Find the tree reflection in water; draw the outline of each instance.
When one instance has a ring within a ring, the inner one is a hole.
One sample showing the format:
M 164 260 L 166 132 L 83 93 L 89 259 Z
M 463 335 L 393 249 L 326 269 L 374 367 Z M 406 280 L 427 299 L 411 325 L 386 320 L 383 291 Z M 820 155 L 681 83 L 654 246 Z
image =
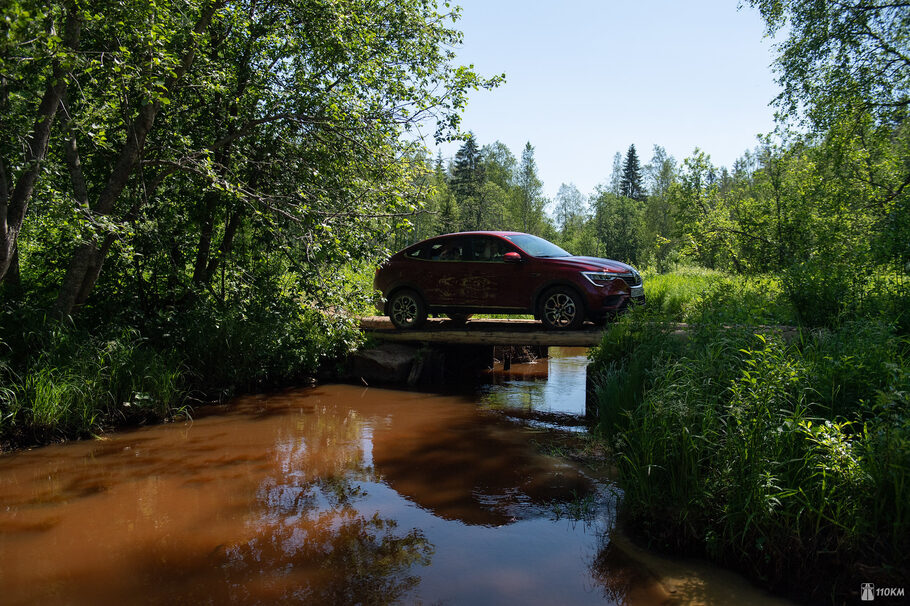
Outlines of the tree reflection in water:
M 362 513 L 354 506 L 368 495 L 361 482 L 376 480 L 372 467 L 365 463 L 362 437 L 370 428 L 352 411 L 345 416 L 331 413 L 309 416 L 288 435 L 280 437 L 274 451 L 274 472 L 261 481 L 256 497 L 261 509 L 255 512 L 249 523 L 253 532 L 248 541 L 219 548 L 212 558 L 223 574 L 229 600 L 234 603 L 381 604 L 399 601 L 419 584 L 421 578 L 411 573 L 413 567 L 429 565 L 434 549 L 420 529 L 402 531 L 395 520 Z
M 615 604 L 623 605 L 643 600 L 633 600 L 633 597 L 643 598 L 642 593 L 659 593 L 661 589 L 650 574 L 639 564 L 632 560 L 605 535 L 602 539 L 601 544 L 596 557 L 591 564 L 591 572 L 596 584 L 602 591 L 604 598 Z

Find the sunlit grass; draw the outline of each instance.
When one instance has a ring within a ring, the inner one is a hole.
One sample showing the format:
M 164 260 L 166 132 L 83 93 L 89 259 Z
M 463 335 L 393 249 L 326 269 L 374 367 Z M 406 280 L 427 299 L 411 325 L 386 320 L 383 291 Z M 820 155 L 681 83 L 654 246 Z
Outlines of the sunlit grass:
M 720 299 L 730 304 L 711 309 L 721 320 L 739 323 L 764 324 L 797 324 L 797 318 L 794 310 L 787 300 L 782 281 L 779 277 L 770 275 L 750 276 L 735 276 L 704 268 L 681 266 L 675 272 L 662 274 L 647 271 L 643 274 L 647 306 L 650 313 L 679 322 L 694 322 L 702 320 L 705 300 Z

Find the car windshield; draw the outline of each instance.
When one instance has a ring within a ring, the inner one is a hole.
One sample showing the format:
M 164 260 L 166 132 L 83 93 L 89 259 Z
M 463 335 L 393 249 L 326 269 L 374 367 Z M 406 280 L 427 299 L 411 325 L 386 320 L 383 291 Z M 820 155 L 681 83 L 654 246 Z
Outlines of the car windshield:
M 524 234 L 518 235 L 510 235 L 505 237 L 531 256 L 548 258 L 549 257 L 561 257 L 572 256 L 568 252 L 548 241 L 536 236 Z

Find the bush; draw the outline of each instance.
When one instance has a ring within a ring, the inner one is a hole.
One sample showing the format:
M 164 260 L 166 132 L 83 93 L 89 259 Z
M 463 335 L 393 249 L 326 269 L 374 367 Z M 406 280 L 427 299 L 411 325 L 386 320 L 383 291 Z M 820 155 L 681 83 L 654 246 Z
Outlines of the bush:
M 668 325 L 649 313 L 631 313 L 606 333 L 604 344 L 592 353 L 591 372 L 602 413 L 601 427 L 614 446 L 624 498 L 622 512 L 629 524 L 655 546 L 704 555 L 737 566 L 769 586 L 814 599 L 830 599 L 832 588 L 843 595 L 861 580 L 893 584 L 908 572 L 910 501 L 906 489 L 910 476 L 910 357 L 907 343 L 890 324 L 874 319 L 846 321 L 836 328 L 806 332 L 789 344 L 773 333 L 755 335 L 747 327 L 727 324 L 728 308 L 742 300 L 740 293 L 719 292 L 690 305 L 687 314 L 700 320 L 689 326 L 687 338 L 669 338 Z
M 175 343 L 180 350 L 194 388 L 206 397 L 225 397 L 237 391 L 245 391 L 292 383 L 313 375 L 325 360 L 340 356 L 354 347 L 362 337 L 353 322 L 339 317 L 333 318 L 285 299 L 277 299 L 223 307 L 206 300 L 199 301 L 187 310 L 162 312 L 158 317 L 153 332 L 162 343 Z
M 80 324 L 79 328 L 47 318 L 41 311 L 22 305 L 9 306 L 0 316 L 0 355 L 0 440 L 5 444 L 42 443 L 70 437 L 84 437 L 118 425 L 158 421 L 184 413 L 191 394 L 195 399 L 215 399 L 243 390 L 257 390 L 297 382 L 314 374 L 321 364 L 352 349 L 362 337 L 351 319 L 326 315 L 278 293 L 271 297 L 250 293 L 247 299 L 226 304 L 203 295 L 187 302 L 181 308 L 171 307 L 150 318 L 110 317 Z
M 648 313 L 668 321 L 689 322 L 717 321 L 731 323 L 764 324 L 795 324 L 797 315 L 789 302 L 780 279 L 773 276 L 732 276 L 717 271 L 694 267 L 681 267 L 672 273 L 664 274 L 644 273 L 644 281 Z

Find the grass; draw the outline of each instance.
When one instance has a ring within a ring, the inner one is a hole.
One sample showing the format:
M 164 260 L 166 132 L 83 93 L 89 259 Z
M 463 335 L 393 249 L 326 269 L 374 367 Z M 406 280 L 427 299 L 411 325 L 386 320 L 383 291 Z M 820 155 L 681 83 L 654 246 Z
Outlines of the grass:
M 758 323 L 785 323 L 790 312 L 780 289 L 767 287 L 768 282 L 730 278 L 710 272 L 689 271 L 679 276 L 664 276 L 645 282 L 656 291 L 653 308 L 630 313 L 610 328 L 601 347 L 593 351 L 591 367 L 601 412 L 601 429 L 614 452 L 624 495 L 623 512 L 628 524 L 654 546 L 685 553 L 699 553 L 742 570 L 768 586 L 809 600 L 843 600 L 859 581 L 900 585 L 910 566 L 910 341 L 880 315 L 846 320 L 827 328 L 801 331 L 799 338 L 786 343 L 774 334 L 757 334 L 744 323 L 730 320 L 753 317 L 742 310 L 762 311 Z M 680 319 L 691 323 L 687 337 L 675 336 L 670 329 Z
M 647 304 L 650 314 L 669 321 L 692 322 L 703 320 L 701 316 L 705 310 L 705 302 L 711 299 L 719 299 L 728 304 L 710 307 L 716 320 L 734 323 L 794 325 L 798 323 L 796 311 L 787 299 L 783 281 L 779 277 L 767 275 L 744 277 L 702 268 L 682 266 L 673 272 L 661 274 L 647 270 L 643 275 Z
M 126 329 L 101 338 L 78 332 L 50 322 L 25 336 L 39 354 L 26 358 L 23 371 L 13 372 L 9 361 L 0 365 L 3 387 L 0 391 L 0 437 L 12 442 L 41 443 L 67 437 L 86 437 L 113 425 L 164 418 L 177 412 L 186 391 L 181 364 L 174 352 L 156 350 L 134 330 Z
M 336 358 L 359 343 L 361 337 L 352 319 L 324 314 L 291 299 L 277 297 L 268 301 L 256 300 L 226 307 L 204 298 L 178 311 L 164 309 L 136 326 L 123 327 L 130 320 L 118 317 L 89 329 L 48 319 L 38 310 L 19 305 L 0 311 L 0 445 L 4 448 L 45 443 L 72 438 L 85 438 L 117 426 L 155 422 L 189 413 L 190 402 L 222 399 L 237 392 L 267 389 L 274 386 L 296 383 L 314 375 L 324 361 Z

